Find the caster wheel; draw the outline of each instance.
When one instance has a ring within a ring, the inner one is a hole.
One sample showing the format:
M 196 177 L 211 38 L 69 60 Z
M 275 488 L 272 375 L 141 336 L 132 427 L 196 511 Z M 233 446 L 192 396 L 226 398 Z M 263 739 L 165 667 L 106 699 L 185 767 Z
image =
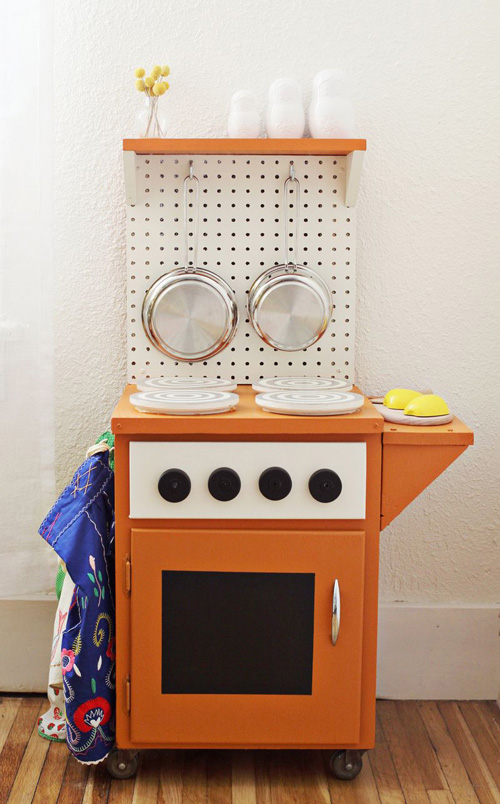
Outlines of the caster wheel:
M 136 773 L 138 765 L 138 754 L 130 751 L 115 749 L 108 755 L 106 762 L 108 771 L 111 776 L 116 779 L 127 779 L 133 777 Z
M 362 768 L 363 764 L 361 752 L 356 750 L 339 750 L 332 753 L 329 762 L 329 766 L 332 773 L 338 780 L 351 780 L 357 777 Z

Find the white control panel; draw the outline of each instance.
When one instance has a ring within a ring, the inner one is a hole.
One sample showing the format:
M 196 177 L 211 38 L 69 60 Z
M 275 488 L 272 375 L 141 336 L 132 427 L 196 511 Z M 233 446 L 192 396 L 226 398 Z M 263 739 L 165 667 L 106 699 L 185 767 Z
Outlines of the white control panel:
M 366 443 L 212 442 L 130 442 L 130 518 L 138 519 L 364 519 L 366 502 Z

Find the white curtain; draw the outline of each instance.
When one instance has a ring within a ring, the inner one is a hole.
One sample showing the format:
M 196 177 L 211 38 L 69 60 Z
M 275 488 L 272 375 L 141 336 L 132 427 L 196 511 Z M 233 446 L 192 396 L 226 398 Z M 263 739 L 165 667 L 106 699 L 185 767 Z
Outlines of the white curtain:
M 42 594 L 53 588 L 55 564 L 52 552 L 37 534 L 38 525 L 54 500 L 54 446 L 52 343 L 52 224 L 51 201 L 52 167 L 52 8 L 50 0 L 17 0 L 3 5 L 0 40 L 0 244 L 0 597 L 28 598 Z

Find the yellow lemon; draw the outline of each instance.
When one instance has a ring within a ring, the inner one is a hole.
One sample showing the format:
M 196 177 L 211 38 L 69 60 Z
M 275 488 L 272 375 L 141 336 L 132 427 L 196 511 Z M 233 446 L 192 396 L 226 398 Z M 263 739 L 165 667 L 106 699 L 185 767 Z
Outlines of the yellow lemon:
M 142 68 L 137 68 L 135 71 L 135 76 L 138 78 L 143 78 L 145 75 L 145 70 Z
M 161 74 L 163 77 L 167 77 L 170 73 L 170 69 L 168 65 L 164 65 L 161 70 Z
M 383 403 L 385 407 L 397 410 L 403 410 L 414 398 L 420 396 L 419 392 L 413 390 L 401 388 L 397 388 L 389 391 L 386 395 Z
M 137 79 L 135 83 L 136 89 L 141 92 L 143 92 L 145 89 L 145 84 L 143 80 L 141 79 Z
M 444 399 L 434 394 L 425 394 L 417 397 L 407 404 L 404 410 L 405 415 L 420 417 L 444 416 L 449 414 L 449 409 L 447 404 Z

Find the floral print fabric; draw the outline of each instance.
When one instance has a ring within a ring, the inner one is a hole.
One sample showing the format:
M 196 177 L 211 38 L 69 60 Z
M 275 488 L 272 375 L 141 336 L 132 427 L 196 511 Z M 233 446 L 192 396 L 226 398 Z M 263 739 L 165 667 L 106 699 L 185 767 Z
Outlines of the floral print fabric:
M 71 753 L 82 763 L 95 763 L 105 758 L 114 744 L 115 725 L 114 540 L 114 477 L 109 465 L 108 453 L 99 453 L 90 457 L 82 464 L 41 525 L 39 532 L 65 563 L 69 574 L 75 585 L 61 641 L 61 666 L 66 714 L 66 740 Z

